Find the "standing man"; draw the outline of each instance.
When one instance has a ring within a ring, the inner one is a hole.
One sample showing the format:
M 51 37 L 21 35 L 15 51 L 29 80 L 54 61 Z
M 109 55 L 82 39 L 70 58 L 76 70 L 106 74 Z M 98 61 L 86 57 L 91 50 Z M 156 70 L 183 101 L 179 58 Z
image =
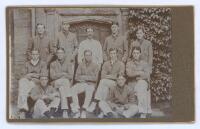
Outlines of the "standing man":
M 100 42 L 94 39 L 93 38 L 94 34 L 94 30 L 92 28 L 88 28 L 86 29 L 87 35 L 87 39 L 82 41 L 79 46 L 78 55 L 78 62 L 79 64 L 82 63 L 83 59 L 84 61 L 84 51 L 86 50 L 90 50 L 92 53 L 92 57 L 93 57 L 92 61 L 100 66 L 101 66 L 101 65 L 103 62 L 103 56 L 102 47 Z
M 150 70 L 150 74 L 152 73 L 152 68 L 153 58 L 153 54 L 152 43 L 144 38 L 145 34 L 143 29 L 142 28 L 138 28 L 136 32 L 136 38 L 137 38 L 136 40 L 132 42 L 130 51 L 129 55 L 130 54 L 131 57 L 132 55 L 131 53 L 133 48 L 136 47 L 140 47 L 141 49 L 141 56 L 140 58 L 149 64 Z M 150 114 L 152 113 L 151 106 L 151 96 L 150 85 L 149 83 L 148 93 L 147 91 L 148 101 L 148 113 Z M 150 76 L 149 76 L 148 80 L 150 81 Z
M 142 28 L 138 28 L 136 32 L 136 37 L 137 39 L 131 43 L 129 56 L 133 56 L 131 54 L 133 48 L 136 47 L 140 47 L 141 49 L 141 59 L 145 61 L 150 65 L 152 71 L 153 54 L 152 43 L 149 41 L 145 39 L 144 38 L 145 33 L 144 32 Z
M 102 67 L 101 78 L 99 85 L 96 92 L 95 99 L 100 101 L 102 100 L 106 100 L 109 90 L 109 89 L 114 87 L 115 85 L 116 87 L 116 79 L 118 74 L 123 75 L 125 71 L 125 67 L 124 63 L 118 60 L 117 55 L 117 50 L 112 48 L 110 48 L 109 53 L 110 57 L 109 59 L 111 60 L 106 61 L 103 65 Z
M 67 97 L 70 97 L 71 95 L 71 85 L 74 71 L 74 67 L 73 63 L 70 62 L 65 58 L 66 56 L 64 48 L 58 48 L 56 54 L 57 52 L 57 59 L 53 62 L 50 65 L 50 78 L 53 80 L 55 88 L 58 88 L 61 96 L 61 108 L 63 112 L 63 116 L 64 118 L 68 118 L 68 114 L 69 110 Z
M 69 31 L 70 25 L 69 23 L 63 22 L 62 23 L 61 28 L 61 32 L 59 32 L 56 39 L 56 43 L 58 48 L 64 48 L 67 60 L 71 62 L 74 62 L 75 60 L 75 56 L 77 55 L 78 51 L 78 44 L 77 39 L 75 34 Z
M 45 29 L 45 25 L 40 23 L 38 25 L 37 23 L 36 30 L 36 36 L 30 39 L 29 43 L 28 44 L 27 53 L 29 61 L 31 59 L 30 55 L 31 57 L 31 50 L 35 49 L 40 51 L 40 56 L 41 60 L 45 61 L 48 65 L 50 61 L 53 56 L 53 46 L 51 42 L 49 37 L 47 35 Z
M 105 39 L 105 42 L 103 46 L 104 55 L 104 59 L 105 61 L 109 60 L 109 52 L 110 48 L 115 48 L 117 51 L 117 55 L 119 60 L 125 63 L 127 61 L 128 55 L 128 43 L 124 36 L 120 35 L 119 32 L 119 27 L 118 22 L 117 24 L 116 22 L 112 24 L 111 28 L 112 34 Z
M 146 116 L 149 112 L 149 105 L 148 101 L 150 96 L 148 94 L 148 90 L 149 80 L 151 69 L 148 63 L 143 60 L 140 58 L 141 54 L 141 48 L 139 47 L 133 47 L 132 50 L 132 57 L 130 61 L 128 62 L 127 63 L 126 68 L 126 72 L 128 77 L 129 83 L 128 81 L 129 86 L 133 88 L 136 93 L 137 99 L 138 99 L 138 103 L 139 113 L 141 114 L 141 118 L 146 118 Z
M 80 64 L 79 65 L 77 70 L 76 73 L 75 79 L 77 82 L 72 88 L 73 98 L 72 96 L 73 102 L 74 107 L 72 111 L 76 113 L 75 118 L 81 117 L 82 118 L 86 118 L 86 110 L 87 112 L 92 99 L 93 93 L 95 89 L 98 77 L 99 67 L 97 64 L 92 62 L 93 57 L 92 52 L 91 50 L 85 50 L 84 53 L 84 58 L 82 63 Z M 83 93 L 81 92 L 85 92 L 85 98 L 84 103 L 81 108 L 79 105 L 78 96 L 79 93 Z
M 52 86 L 48 84 L 49 79 L 48 78 L 48 74 L 47 72 L 45 73 L 40 75 L 40 84 L 33 88 L 30 93 L 30 96 L 35 103 L 34 105 L 32 118 L 53 118 L 55 115 L 55 113 L 59 106 L 60 102 L 60 95 L 58 89 L 57 89 Z
M 40 60 L 39 55 L 39 51 L 37 50 L 32 50 L 31 53 L 31 60 L 30 60 L 25 63 L 24 70 L 24 75 L 19 81 L 18 95 L 18 99 L 17 106 L 19 110 L 20 119 L 24 119 L 25 118 L 25 114 L 28 110 L 29 111 L 27 100 L 30 92 L 32 88 L 34 88 L 38 83 L 39 85 L 39 80 L 40 74 L 46 71 L 47 69 L 46 63 L 44 61 Z
M 113 118 L 114 117 L 119 118 L 117 117 L 128 118 L 132 117 L 138 112 L 138 108 L 135 93 L 133 89 L 125 84 L 126 82 L 126 78 L 122 75 L 118 75 L 117 80 L 117 86 L 113 88 L 111 88 L 109 92 L 109 96 L 107 100 L 105 101 L 100 101 L 99 106 L 102 111 L 104 115 L 105 116 L 109 118 Z

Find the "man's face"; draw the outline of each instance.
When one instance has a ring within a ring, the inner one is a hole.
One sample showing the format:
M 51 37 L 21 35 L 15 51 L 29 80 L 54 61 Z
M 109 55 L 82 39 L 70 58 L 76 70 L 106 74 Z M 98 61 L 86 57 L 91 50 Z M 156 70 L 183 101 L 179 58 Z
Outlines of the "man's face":
M 110 59 L 113 60 L 117 59 L 117 54 L 116 50 L 112 50 L 114 51 L 110 51 Z
M 37 50 L 33 50 L 31 54 L 32 60 L 36 61 L 37 60 L 39 59 L 39 52 Z
M 92 53 L 88 51 L 86 53 L 85 51 L 84 57 L 87 62 L 93 61 L 92 60 Z
M 57 56 L 59 60 L 63 60 L 65 56 L 65 54 L 63 50 L 57 50 Z
M 138 39 L 140 40 L 144 38 L 144 33 L 142 29 L 139 29 L 136 33 L 137 40 Z
M 38 25 L 37 28 L 37 33 L 39 34 L 43 34 L 45 30 L 45 29 L 44 25 Z
M 111 26 L 111 29 L 112 33 L 116 34 L 117 32 L 118 34 L 118 29 L 119 29 L 118 25 L 115 25 L 115 24 Z
M 48 82 L 48 77 L 40 77 L 40 82 L 42 87 L 46 87 Z
M 67 23 L 62 23 L 62 29 L 66 32 L 70 31 L 69 30 L 70 25 Z
M 89 28 L 87 30 L 87 34 L 88 38 L 91 38 L 89 39 L 93 38 L 94 33 L 93 29 Z
M 119 76 L 117 79 L 117 82 L 118 86 L 123 87 L 124 87 L 126 80 L 123 76 Z
M 134 49 L 132 55 L 133 53 L 133 57 L 135 60 L 139 60 L 141 54 L 139 50 Z

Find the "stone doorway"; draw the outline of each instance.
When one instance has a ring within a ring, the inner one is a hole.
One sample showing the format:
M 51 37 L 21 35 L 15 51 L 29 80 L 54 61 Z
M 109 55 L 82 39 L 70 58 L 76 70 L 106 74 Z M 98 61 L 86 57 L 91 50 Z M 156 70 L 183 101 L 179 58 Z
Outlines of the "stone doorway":
M 110 24 L 105 22 L 106 23 L 101 23 L 94 21 L 83 21 L 79 22 L 71 23 L 71 25 L 70 30 L 76 34 L 77 35 L 77 39 L 79 43 L 87 38 L 86 29 L 86 28 L 90 27 L 94 29 L 94 39 L 99 40 L 102 45 L 103 46 L 105 39 L 105 38 L 111 34 L 110 27 L 111 25 Z

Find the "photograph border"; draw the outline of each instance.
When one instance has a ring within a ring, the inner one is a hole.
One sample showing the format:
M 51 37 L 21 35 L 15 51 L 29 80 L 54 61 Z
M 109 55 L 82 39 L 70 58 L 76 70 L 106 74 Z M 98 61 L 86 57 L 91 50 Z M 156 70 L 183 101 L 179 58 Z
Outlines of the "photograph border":
M 160 123 L 165 122 L 186 122 L 193 123 L 195 120 L 195 102 L 194 71 L 194 7 L 192 6 L 161 6 L 155 5 L 157 6 L 123 6 L 98 6 L 94 5 L 86 6 L 44 6 L 40 5 L 38 6 L 10 6 L 6 8 L 6 44 L 7 52 L 6 50 L 7 68 L 7 78 L 6 101 L 6 117 L 8 122 L 82 122 L 97 123 L 104 122 L 102 123 L 113 122 L 119 122 L 119 123 L 123 122 L 129 123 L 144 122 L 153 122 L 151 123 L 158 122 Z M 172 91 L 172 114 L 171 118 L 147 118 L 143 119 L 137 118 L 111 118 L 107 119 L 103 118 L 100 119 L 96 118 L 74 119 L 73 118 L 65 119 L 26 119 L 22 120 L 18 119 L 9 119 L 9 96 L 10 74 L 10 58 L 10 54 L 9 31 L 9 27 L 8 20 L 9 22 L 8 10 L 12 8 L 44 8 L 42 7 L 59 8 L 64 8 L 62 7 L 71 8 L 86 8 L 88 7 L 93 8 L 102 7 L 111 8 L 132 7 L 136 8 L 147 7 L 164 7 L 172 9 L 172 40 L 171 38 L 172 46 L 172 81 L 173 79 L 172 86 L 173 84 Z

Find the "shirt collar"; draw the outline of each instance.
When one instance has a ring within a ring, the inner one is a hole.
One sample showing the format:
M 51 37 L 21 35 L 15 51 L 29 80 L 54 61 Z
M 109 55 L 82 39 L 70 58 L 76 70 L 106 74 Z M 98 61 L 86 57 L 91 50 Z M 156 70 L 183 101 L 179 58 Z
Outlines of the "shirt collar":
M 110 60 L 110 64 L 113 65 L 118 61 L 117 59 L 115 60 Z
M 120 32 L 113 34 L 112 32 L 112 37 L 116 39 L 118 37 L 119 33 Z
M 31 59 L 30 62 L 33 66 L 36 66 L 38 64 L 39 60 L 39 59 L 35 61 Z
M 57 59 L 57 62 L 61 64 L 62 65 L 65 61 L 65 59 L 61 60 L 61 61 Z
M 86 67 L 91 66 L 89 65 L 93 62 L 92 61 L 90 62 L 86 62 L 85 60 L 83 61 Z
M 68 36 L 70 32 L 68 31 L 69 32 L 63 31 L 64 36 L 68 37 L 66 36 Z
M 117 85 L 116 87 L 119 92 L 122 93 L 124 90 L 125 86 L 121 87 Z
M 138 40 L 139 43 L 142 44 L 144 40 L 144 38 L 140 40 Z

